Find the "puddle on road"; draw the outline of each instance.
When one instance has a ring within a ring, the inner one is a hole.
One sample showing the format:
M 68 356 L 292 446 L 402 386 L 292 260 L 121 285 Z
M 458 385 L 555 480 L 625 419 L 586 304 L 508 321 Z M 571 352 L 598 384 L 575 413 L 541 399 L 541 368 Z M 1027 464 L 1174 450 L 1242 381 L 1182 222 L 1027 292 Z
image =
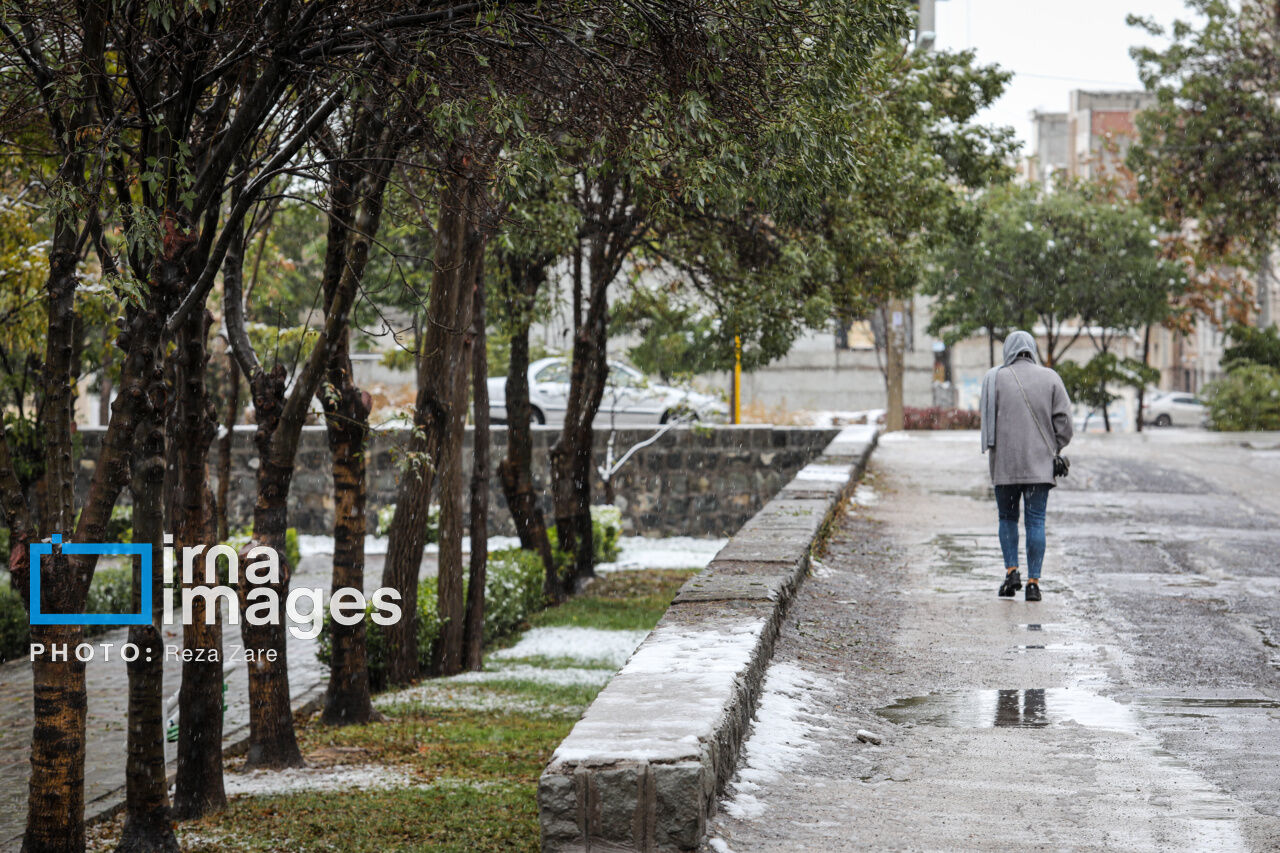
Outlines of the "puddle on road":
M 1072 722 L 1085 726 L 1125 732 L 1137 732 L 1138 726 L 1131 709 L 1115 701 L 1084 690 L 1065 688 L 1043 689 L 944 691 L 903 699 L 877 710 L 878 714 L 895 723 L 961 728 L 986 728 L 997 727 L 1036 728 Z
M 901 699 L 875 712 L 893 723 L 953 728 L 990 728 L 994 727 L 1037 728 L 1057 724 L 1075 723 L 1082 726 L 1131 733 L 1138 733 L 1142 711 L 1147 710 L 1152 714 L 1182 716 L 1211 716 L 1214 711 L 1267 711 L 1280 708 L 1280 701 L 1264 697 L 1213 697 L 1149 696 L 1136 699 L 1131 703 L 1123 703 L 1086 690 L 1069 688 L 991 689 L 943 691 Z M 1043 647 L 1022 646 L 1023 651 Z

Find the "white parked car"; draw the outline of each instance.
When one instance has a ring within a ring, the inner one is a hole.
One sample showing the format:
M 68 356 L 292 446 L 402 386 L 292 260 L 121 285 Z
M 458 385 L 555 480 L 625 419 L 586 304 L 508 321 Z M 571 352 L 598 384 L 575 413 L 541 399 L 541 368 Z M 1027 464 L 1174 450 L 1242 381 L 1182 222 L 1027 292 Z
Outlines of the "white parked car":
M 727 415 L 727 406 L 715 397 L 687 389 L 677 388 L 654 381 L 628 365 L 611 360 L 606 388 L 594 425 L 599 428 L 660 424 L 673 420 L 723 420 Z M 529 368 L 530 399 L 534 424 L 563 425 L 570 384 L 570 364 L 565 358 L 552 357 L 534 361 Z M 488 378 L 491 418 L 496 423 L 506 423 L 505 377 Z
M 1166 392 L 1144 403 L 1141 414 L 1143 423 L 1159 427 L 1176 426 L 1198 427 L 1204 425 L 1208 416 L 1208 408 L 1192 394 L 1184 392 Z

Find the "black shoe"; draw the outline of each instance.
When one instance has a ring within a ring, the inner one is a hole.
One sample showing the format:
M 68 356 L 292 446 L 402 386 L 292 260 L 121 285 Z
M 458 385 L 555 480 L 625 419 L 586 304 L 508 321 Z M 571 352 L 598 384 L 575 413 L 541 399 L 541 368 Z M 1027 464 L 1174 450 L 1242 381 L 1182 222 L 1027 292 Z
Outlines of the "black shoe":
M 1029 602 L 1037 602 L 1042 600 L 1042 598 L 1038 582 L 1033 581 L 1029 581 L 1025 593 L 1025 600 Z
M 998 595 L 1002 597 L 1013 597 L 1018 589 L 1022 588 L 1022 584 L 1019 571 L 1016 569 L 1007 572 L 1005 580 L 999 590 Z

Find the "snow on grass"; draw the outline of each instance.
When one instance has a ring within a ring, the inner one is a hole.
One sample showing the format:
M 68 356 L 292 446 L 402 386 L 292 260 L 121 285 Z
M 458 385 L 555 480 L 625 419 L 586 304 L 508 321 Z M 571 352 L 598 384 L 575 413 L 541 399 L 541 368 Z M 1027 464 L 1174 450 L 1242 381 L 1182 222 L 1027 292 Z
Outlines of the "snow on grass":
M 613 671 L 608 669 L 571 667 L 563 668 L 547 668 L 520 664 L 522 665 L 501 666 L 497 669 L 467 672 L 439 680 L 446 683 L 475 683 L 517 681 L 524 681 L 554 685 L 603 685 L 613 677 Z
M 414 778 L 407 772 L 398 768 L 368 764 L 340 766 L 314 766 L 273 770 L 257 770 L 245 772 L 228 772 L 224 774 L 224 785 L 227 796 L 247 795 L 252 796 L 290 794 L 305 791 L 365 790 L 402 788 L 414 785 Z
M 726 812 L 734 818 L 749 819 L 760 817 L 768 807 L 757 795 L 763 786 L 785 772 L 799 771 L 802 760 L 819 751 L 812 735 L 827 728 L 817 723 L 819 717 L 806 710 L 815 706 L 817 695 L 831 690 L 831 683 L 788 662 L 773 664 L 767 672 L 751 733 L 744 745 L 741 764 L 731 783 L 733 794 L 724 804 Z
M 299 534 L 298 539 L 300 557 L 307 557 L 333 555 L 334 550 L 334 541 L 332 536 L 325 535 Z M 387 554 L 387 537 L 380 537 L 366 534 L 365 545 L 365 555 Z
M 514 646 L 494 652 L 491 657 L 495 659 L 524 658 L 567 658 L 587 664 L 610 667 L 615 670 L 622 666 L 647 635 L 648 631 L 608 630 L 593 628 L 564 626 L 556 627 L 534 628 L 525 632 Z
M 521 545 L 518 537 L 508 536 L 492 536 L 487 539 L 487 551 L 490 553 L 511 548 L 517 548 Z M 428 554 L 435 554 L 439 552 L 439 542 L 434 542 L 426 545 L 424 552 Z M 461 550 L 465 553 L 470 553 L 471 547 L 471 541 L 469 536 L 463 536 Z
M 681 536 L 658 538 L 626 536 L 620 538 L 620 553 L 618 561 L 596 565 L 597 573 L 653 569 L 703 569 L 727 543 L 729 539 L 709 539 Z
M 478 684 L 470 685 L 429 681 L 412 687 L 374 697 L 373 703 L 376 708 L 383 709 L 406 705 L 427 708 L 452 709 L 485 713 L 519 714 L 530 716 L 556 716 L 581 712 L 581 706 L 555 704 L 505 693 L 493 692 Z

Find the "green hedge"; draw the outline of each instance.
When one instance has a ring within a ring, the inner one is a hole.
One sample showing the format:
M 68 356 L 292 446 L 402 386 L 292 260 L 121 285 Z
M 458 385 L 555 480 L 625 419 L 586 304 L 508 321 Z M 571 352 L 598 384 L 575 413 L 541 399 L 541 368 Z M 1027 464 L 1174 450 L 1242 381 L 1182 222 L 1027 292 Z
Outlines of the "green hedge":
M 537 553 L 514 548 L 489 553 L 485 587 L 485 623 L 484 640 L 488 643 L 512 633 L 524 624 L 530 616 L 545 605 L 543 590 L 543 567 Z M 437 578 L 421 579 L 418 590 L 417 613 L 417 633 L 420 669 L 430 669 L 435 645 L 439 638 L 443 624 L 437 614 Z M 386 645 L 383 627 L 367 619 L 367 656 L 371 690 L 379 691 L 387 687 Z M 329 619 L 327 613 L 317 651 L 317 659 L 326 666 L 330 664 L 332 652 Z M 371 604 L 366 613 L 373 611 Z
M 1242 362 L 1232 369 L 1227 376 L 1206 386 L 1202 395 L 1209 410 L 1209 421 L 1212 429 L 1222 431 L 1259 431 L 1280 430 L 1280 371 L 1262 364 Z

